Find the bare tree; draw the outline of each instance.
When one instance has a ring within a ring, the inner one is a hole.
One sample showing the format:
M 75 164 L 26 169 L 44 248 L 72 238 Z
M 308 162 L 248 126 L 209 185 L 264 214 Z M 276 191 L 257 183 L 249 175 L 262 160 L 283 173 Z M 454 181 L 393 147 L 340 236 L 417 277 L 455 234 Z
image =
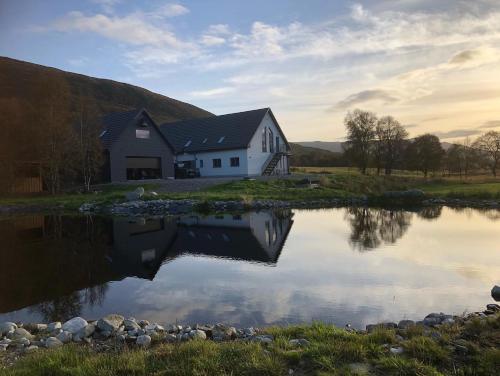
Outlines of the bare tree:
M 484 156 L 489 169 L 491 170 L 492 174 L 496 177 L 497 170 L 500 160 L 500 132 L 494 131 L 489 131 L 478 138 L 473 144 L 474 148 L 482 155 Z
M 347 129 L 347 139 L 346 156 L 351 159 L 364 175 L 365 174 L 370 160 L 371 149 L 375 134 L 375 128 L 377 119 L 374 113 L 357 109 L 346 115 L 344 122 Z
M 378 157 L 381 162 L 378 166 L 383 165 L 385 170 L 385 175 L 390 175 L 395 165 L 402 155 L 406 138 L 408 137 L 408 133 L 404 127 L 395 119 L 391 116 L 384 116 L 378 120 L 376 128 L 377 142 Z
M 69 91 L 67 82 L 61 77 L 55 75 L 51 76 L 44 76 L 33 83 L 33 89 L 35 92 L 32 120 L 35 121 L 38 127 L 38 132 L 34 133 L 33 137 L 38 137 L 37 142 L 43 167 L 43 173 L 49 192 L 53 194 L 57 193 L 61 187 L 63 176 L 71 171 L 73 167 L 74 154 L 73 150 L 74 144 L 74 133 L 70 125 L 70 115 L 68 103 Z
M 103 153 L 102 144 L 99 137 L 101 130 L 99 127 L 97 105 L 88 97 L 84 96 L 80 96 L 76 116 L 76 126 L 77 130 L 76 135 L 78 148 L 77 161 L 79 173 L 83 181 L 84 187 L 86 191 L 90 191 L 91 184 L 93 183 L 100 171 L 103 161 Z

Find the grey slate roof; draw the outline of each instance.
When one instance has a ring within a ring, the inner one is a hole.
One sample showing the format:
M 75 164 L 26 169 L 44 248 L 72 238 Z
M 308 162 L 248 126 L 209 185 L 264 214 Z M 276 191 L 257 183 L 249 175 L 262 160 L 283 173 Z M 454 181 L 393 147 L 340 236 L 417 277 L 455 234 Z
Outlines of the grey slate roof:
M 158 130 L 159 129 L 154 121 L 146 110 L 142 108 L 143 109 L 135 109 L 123 112 L 110 113 L 102 117 L 101 121 L 102 125 L 102 132 L 100 137 L 105 149 L 109 150 L 114 142 L 119 138 L 121 134 L 127 127 L 131 123 L 138 120 L 141 116 L 145 115 Z M 169 147 L 173 150 L 173 147 L 169 143 L 167 139 L 163 136 L 162 132 L 159 132 L 161 136 Z
M 254 110 L 204 118 L 199 118 L 169 123 L 161 124 L 160 129 L 164 136 L 173 147 L 176 153 L 189 152 L 195 152 L 223 150 L 247 148 L 252 138 L 265 115 L 269 112 L 279 130 L 279 126 L 274 116 L 269 108 Z M 282 137 L 287 145 L 286 139 L 284 135 L 280 130 Z M 219 143 L 220 137 L 224 137 L 223 141 Z

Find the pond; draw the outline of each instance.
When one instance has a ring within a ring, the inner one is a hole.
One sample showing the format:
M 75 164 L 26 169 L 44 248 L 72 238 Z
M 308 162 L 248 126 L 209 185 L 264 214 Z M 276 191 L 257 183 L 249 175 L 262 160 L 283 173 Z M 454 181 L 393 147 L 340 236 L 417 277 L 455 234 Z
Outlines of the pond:
M 345 208 L 314 210 L 289 210 L 252 212 L 236 215 L 192 215 L 158 218 L 137 218 L 41 215 L 0 218 L 0 321 L 49 322 L 79 315 L 92 320 L 113 312 L 161 323 L 207 323 L 222 322 L 239 326 L 260 326 L 321 320 L 343 326 L 347 323 L 360 328 L 369 323 L 407 318 L 417 320 L 434 311 L 457 314 L 483 309 L 491 300 L 490 289 L 500 282 L 500 211 L 444 208 L 437 207 L 420 210 L 396 210 L 372 208 Z

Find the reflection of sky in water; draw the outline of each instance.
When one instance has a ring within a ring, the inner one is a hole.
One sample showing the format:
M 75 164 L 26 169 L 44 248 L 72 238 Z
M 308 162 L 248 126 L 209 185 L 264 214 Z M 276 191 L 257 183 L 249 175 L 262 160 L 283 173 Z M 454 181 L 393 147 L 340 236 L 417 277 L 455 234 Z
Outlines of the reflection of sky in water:
M 394 217 L 388 225 L 390 231 L 400 233 L 394 244 L 382 239 L 375 249 L 360 251 L 353 236 L 352 219 L 357 213 L 350 213 L 345 209 L 295 211 L 294 222 L 276 266 L 197 256 L 182 255 L 163 265 L 152 282 L 130 277 L 118 282 L 110 282 L 102 304 L 82 307 L 81 315 L 92 318 L 115 312 L 161 322 L 227 322 L 242 325 L 306 322 L 313 320 L 323 320 L 343 325 L 349 322 L 358 327 L 381 320 L 420 319 L 430 312 L 439 311 L 458 314 L 467 311 L 478 310 L 491 301 L 490 290 L 493 285 L 500 282 L 500 223 L 489 219 L 482 213 L 470 210 L 459 212 L 444 208 L 438 218 L 431 219 L 412 213 L 405 213 L 404 223 L 393 228 Z M 27 308 L 15 313 L 0 315 L 0 319 L 35 319 Z M 383 238 L 388 228 L 370 228 L 375 235 Z

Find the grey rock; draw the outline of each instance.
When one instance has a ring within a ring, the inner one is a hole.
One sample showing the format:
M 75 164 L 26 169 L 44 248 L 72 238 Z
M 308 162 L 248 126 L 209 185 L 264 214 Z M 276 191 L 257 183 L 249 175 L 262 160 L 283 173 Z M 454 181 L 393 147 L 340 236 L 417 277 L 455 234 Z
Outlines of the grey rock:
M 120 315 L 116 314 L 110 314 L 100 319 L 97 323 L 97 327 L 102 331 L 108 331 L 112 332 L 118 330 L 119 328 L 122 324 L 124 320 L 124 317 Z
M 398 324 L 398 328 L 401 329 L 407 329 L 408 327 L 415 326 L 415 322 L 412 320 L 401 320 Z
M 150 336 L 146 335 L 141 335 L 143 336 L 138 336 L 136 342 L 137 345 L 143 347 L 148 347 L 151 343 L 152 340 Z
M 81 339 L 89 337 L 93 335 L 95 331 L 95 325 L 93 324 L 89 324 L 81 329 L 76 333 L 75 337 Z
M 0 323 L 0 337 L 9 334 L 7 333 L 12 333 L 17 329 L 17 325 L 15 323 L 9 322 L 2 322 L 4 323 Z
M 189 333 L 183 333 L 180 338 L 182 342 L 183 341 L 187 341 L 191 338 L 190 337 Z
M 270 335 L 256 335 L 258 336 L 251 337 L 251 341 L 256 342 L 258 342 L 264 344 L 269 344 L 273 342 L 273 337 Z
M 395 355 L 399 355 L 403 353 L 404 351 L 404 349 L 402 347 L 398 346 L 396 347 L 391 347 L 390 350 L 391 354 Z
M 178 339 L 176 335 L 170 334 L 166 334 L 164 338 L 164 342 L 169 343 L 174 343 L 178 341 Z
M 75 317 L 65 322 L 62 326 L 62 330 L 74 334 L 78 333 L 79 331 L 88 325 L 88 322 L 84 319 L 80 317 Z
M 171 324 L 169 325 L 167 325 L 166 330 L 169 333 L 177 333 L 178 331 L 179 330 L 177 325 Z
M 12 333 L 10 333 L 9 337 L 14 340 L 19 340 L 17 339 L 25 338 L 30 340 L 34 338 L 34 336 L 26 330 L 23 328 L 18 328 Z
M 23 328 L 24 328 L 32 333 L 37 333 L 43 331 L 45 331 L 47 328 L 47 324 L 34 323 L 30 323 L 23 326 Z
M 52 332 L 59 329 L 62 329 L 62 323 L 60 322 L 53 322 L 47 325 L 47 331 Z
M 24 349 L 25 353 L 30 353 L 34 352 L 38 350 L 38 346 L 34 345 L 30 345 L 32 346 L 28 346 L 25 350 Z
M 494 300 L 496 301 L 500 301 L 500 286 L 496 285 L 492 288 L 491 293 L 491 295 Z
M 19 345 L 23 347 L 26 347 L 30 345 L 31 343 L 29 339 L 23 337 L 18 339 L 14 340 L 15 344 Z
M 245 328 L 243 331 L 244 334 L 248 336 L 252 336 L 256 334 L 256 332 L 254 328 L 252 327 L 248 327 L 250 328 Z
M 294 347 L 305 347 L 310 345 L 310 343 L 308 340 L 304 339 L 291 339 L 288 344 Z
M 45 347 L 50 348 L 48 349 L 55 348 L 62 346 L 63 344 L 60 340 L 55 337 L 50 337 L 45 340 Z
M 144 327 L 150 324 L 148 320 L 141 320 L 139 323 L 140 326 L 143 327 Z
M 126 193 L 126 197 L 127 201 L 136 201 L 140 199 L 144 194 L 144 189 L 143 187 L 139 187 L 134 190 L 134 191 Z
M 207 337 L 205 332 L 201 330 L 193 329 L 195 330 L 191 330 L 189 333 L 190 338 L 194 340 L 205 340 Z
M 124 327 L 125 325 L 125 330 L 129 331 L 134 330 L 140 329 L 140 327 L 138 323 L 134 320 L 129 319 L 125 319 L 123 322 Z
M 67 343 L 71 342 L 73 335 L 71 332 L 64 330 L 55 337 L 63 343 Z
M 187 327 L 184 327 L 182 331 L 184 332 L 182 333 L 188 333 L 193 329 L 189 326 L 185 326 Z
M 486 309 L 492 311 L 496 312 L 500 312 L 500 305 L 496 304 L 487 304 L 486 308 L 488 308 Z

